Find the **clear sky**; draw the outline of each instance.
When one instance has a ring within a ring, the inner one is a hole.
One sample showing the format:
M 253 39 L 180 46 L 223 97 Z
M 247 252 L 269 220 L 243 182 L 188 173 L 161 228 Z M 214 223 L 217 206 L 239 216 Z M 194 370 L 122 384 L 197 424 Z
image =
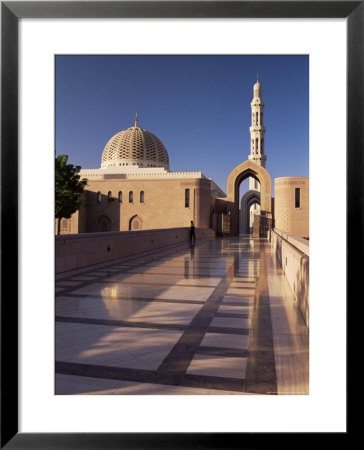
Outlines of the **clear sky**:
M 264 117 L 266 129 L 265 139 L 266 167 L 272 178 L 288 176 L 308 176 L 309 167 L 309 58 L 305 55 L 134 55 L 58 55 L 56 61 L 56 154 L 69 154 L 69 162 L 84 168 L 99 168 L 103 149 L 109 139 L 118 132 L 134 125 L 135 112 L 138 112 L 139 126 L 155 134 L 164 144 L 169 154 L 171 171 L 202 171 L 204 175 L 211 178 L 226 192 L 226 179 L 234 167 L 247 159 L 250 152 L 251 101 L 253 96 L 253 87 L 258 73 L 265 105 Z

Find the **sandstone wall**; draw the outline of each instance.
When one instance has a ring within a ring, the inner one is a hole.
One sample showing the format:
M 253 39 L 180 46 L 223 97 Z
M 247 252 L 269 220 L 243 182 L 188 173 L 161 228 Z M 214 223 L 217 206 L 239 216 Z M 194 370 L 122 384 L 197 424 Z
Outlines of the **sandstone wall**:
M 309 237 L 309 177 L 283 177 L 275 179 L 275 205 L 274 210 L 275 228 L 282 230 L 290 234 L 302 237 Z M 299 189 L 300 198 L 299 199 L 299 205 L 296 205 L 295 190 Z
M 166 179 L 117 179 L 89 180 L 87 188 L 82 198 L 84 205 L 79 212 L 73 215 L 69 221 L 64 219 L 61 230 L 61 234 L 83 233 L 91 233 L 103 231 L 114 231 L 143 230 L 188 227 L 192 219 L 196 227 L 203 228 L 209 228 L 211 224 L 211 211 L 213 204 L 211 196 L 211 180 L 204 178 L 183 178 L 177 179 L 166 177 Z M 189 189 L 189 205 L 185 203 L 185 190 Z M 131 191 L 133 195 L 131 202 L 129 196 Z M 98 191 L 100 195 L 100 201 L 98 201 Z M 140 197 L 143 191 L 143 199 Z

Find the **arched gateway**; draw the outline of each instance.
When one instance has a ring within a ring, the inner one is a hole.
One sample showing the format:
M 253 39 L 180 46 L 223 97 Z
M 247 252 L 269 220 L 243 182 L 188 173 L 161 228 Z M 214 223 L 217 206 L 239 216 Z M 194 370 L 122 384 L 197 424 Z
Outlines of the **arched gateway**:
M 260 192 L 256 190 L 249 190 L 242 196 L 240 204 L 239 228 L 239 234 L 250 234 L 251 230 L 250 231 L 251 223 L 250 212 L 251 208 L 254 204 L 258 204 L 260 207 Z M 260 214 L 260 209 L 259 212 Z
M 271 227 L 272 211 L 271 182 L 270 176 L 266 169 L 262 166 L 257 164 L 251 160 L 247 160 L 236 167 L 231 171 L 227 181 L 227 202 L 229 202 L 231 206 L 229 209 L 230 215 L 230 234 L 235 235 L 239 235 L 239 188 L 241 183 L 247 178 L 252 177 L 259 181 L 260 185 L 260 207 L 261 211 L 260 222 L 260 236 L 266 236 L 267 230 Z

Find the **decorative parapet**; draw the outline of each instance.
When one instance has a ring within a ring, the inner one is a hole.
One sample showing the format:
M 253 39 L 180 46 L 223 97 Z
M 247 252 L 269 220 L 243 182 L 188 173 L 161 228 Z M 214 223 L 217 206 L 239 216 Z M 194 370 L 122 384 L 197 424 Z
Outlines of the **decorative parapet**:
M 123 173 L 117 172 L 105 171 L 102 169 L 84 169 L 80 171 L 80 175 L 82 178 L 97 179 L 101 180 L 104 179 L 128 179 L 141 178 L 145 179 L 168 178 L 176 179 L 181 178 L 206 178 L 204 174 L 200 171 L 190 172 L 170 172 L 161 170 L 145 169 L 139 169 L 134 172 Z

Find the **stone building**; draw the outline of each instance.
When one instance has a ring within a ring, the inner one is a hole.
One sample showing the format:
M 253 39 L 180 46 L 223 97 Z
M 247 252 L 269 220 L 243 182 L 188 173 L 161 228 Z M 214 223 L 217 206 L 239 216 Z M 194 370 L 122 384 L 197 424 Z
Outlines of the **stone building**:
M 308 238 L 309 234 L 309 177 L 283 177 L 275 179 L 275 209 L 274 220 L 276 228 L 285 232 L 301 237 Z
M 253 98 L 251 104 L 251 125 L 249 129 L 250 133 L 250 152 L 248 159 L 265 168 L 267 158 L 265 154 L 264 147 L 265 146 L 264 139 L 266 130 L 264 124 L 264 103 L 262 97 L 262 89 L 257 76 L 257 80 L 253 88 Z M 239 234 L 247 234 L 251 233 L 253 228 L 255 215 L 260 215 L 260 185 L 259 181 L 252 177 L 249 180 L 249 189 L 242 197 L 240 207 Z
M 114 135 L 106 144 L 101 157 L 101 167 L 97 169 L 83 169 L 80 174 L 82 178 L 87 178 L 88 182 L 83 198 L 84 206 L 69 219 L 62 219 L 61 226 L 61 234 L 176 228 L 189 227 L 192 220 L 197 228 L 212 228 L 220 235 L 252 234 L 256 236 L 266 236 L 269 229 L 274 227 L 284 232 L 302 237 L 309 237 L 309 184 L 308 177 L 285 177 L 275 179 L 275 199 L 271 193 L 271 178 L 266 168 L 264 110 L 261 85 L 257 79 L 253 89 L 253 98 L 251 103 L 250 152 L 248 159 L 233 169 L 227 180 L 227 195 L 209 178 L 205 177 L 202 172 L 170 172 L 168 152 L 159 138 L 149 131 L 139 127 L 137 114 L 133 126 Z M 249 178 L 249 190 L 240 198 L 240 184 Z
M 138 125 L 138 118 L 136 114 L 134 126 L 117 133 L 107 142 L 101 157 L 101 169 L 84 169 L 80 171 L 81 178 L 86 178 L 88 182 L 83 198 L 85 205 L 68 220 L 63 219 L 61 223 L 61 234 L 74 233 L 174 228 L 179 227 L 189 227 L 192 220 L 198 228 L 208 228 L 212 226 L 212 213 L 215 197 L 225 197 L 224 192 L 210 179 L 201 172 L 173 172 L 169 170 L 169 156 L 165 147 L 158 137 Z
M 284 232 L 302 237 L 309 237 L 309 177 L 283 177 L 274 179 L 274 189 L 275 197 L 272 201 L 271 211 L 272 219 L 272 226 Z M 253 98 L 251 104 L 251 125 L 249 129 L 251 138 L 250 143 L 250 153 L 247 160 L 252 161 L 265 169 L 267 157 L 265 153 L 265 135 L 266 129 L 264 125 L 264 102 L 262 96 L 262 88 L 257 76 L 257 80 L 253 88 Z M 239 234 L 250 234 L 254 233 L 254 223 L 255 221 L 256 234 L 259 233 L 261 207 L 260 209 L 261 189 L 260 183 L 257 178 L 249 177 L 249 190 L 243 194 L 240 201 L 239 224 Z

